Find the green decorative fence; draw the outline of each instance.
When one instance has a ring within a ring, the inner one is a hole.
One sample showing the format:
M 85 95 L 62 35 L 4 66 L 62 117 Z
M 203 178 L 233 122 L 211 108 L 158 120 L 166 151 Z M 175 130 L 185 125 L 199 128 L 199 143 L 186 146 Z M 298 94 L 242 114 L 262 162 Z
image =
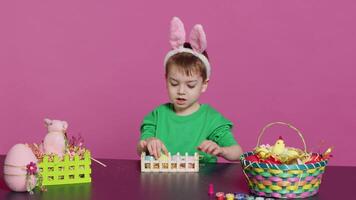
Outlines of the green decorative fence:
M 90 166 L 91 162 L 90 152 L 86 151 L 83 158 L 81 158 L 76 154 L 71 160 L 68 155 L 65 155 L 63 160 L 55 156 L 51 159 L 46 155 L 41 162 L 38 163 L 39 171 L 42 180 L 41 184 L 44 186 L 51 185 L 72 184 L 79 183 L 87 183 L 91 182 L 91 170 Z

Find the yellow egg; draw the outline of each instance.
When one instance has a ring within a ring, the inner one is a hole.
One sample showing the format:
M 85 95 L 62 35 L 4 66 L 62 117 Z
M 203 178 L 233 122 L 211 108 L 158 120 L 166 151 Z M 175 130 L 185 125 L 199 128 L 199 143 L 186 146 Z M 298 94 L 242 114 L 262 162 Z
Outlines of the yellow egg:
M 168 156 L 164 154 L 161 154 L 161 155 L 158 160 L 163 161 L 167 161 L 168 160 Z

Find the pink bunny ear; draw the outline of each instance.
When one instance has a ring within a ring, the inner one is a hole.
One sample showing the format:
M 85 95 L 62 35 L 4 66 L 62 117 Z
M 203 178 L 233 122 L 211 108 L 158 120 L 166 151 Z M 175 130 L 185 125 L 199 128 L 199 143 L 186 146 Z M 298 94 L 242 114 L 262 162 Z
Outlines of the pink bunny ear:
M 182 47 L 185 41 L 185 31 L 183 22 L 177 17 L 173 17 L 172 21 L 171 19 L 170 36 L 170 43 L 173 49 L 178 49 L 176 48 Z
M 68 123 L 66 121 L 62 121 L 64 130 L 67 130 L 68 126 Z
M 47 118 L 45 118 L 44 121 L 46 126 L 47 126 L 53 121 Z
M 193 49 L 194 50 L 200 53 L 204 52 L 206 50 L 207 46 L 207 42 L 205 33 L 203 29 L 202 25 L 198 24 L 194 26 L 190 34 L 190 43 Z

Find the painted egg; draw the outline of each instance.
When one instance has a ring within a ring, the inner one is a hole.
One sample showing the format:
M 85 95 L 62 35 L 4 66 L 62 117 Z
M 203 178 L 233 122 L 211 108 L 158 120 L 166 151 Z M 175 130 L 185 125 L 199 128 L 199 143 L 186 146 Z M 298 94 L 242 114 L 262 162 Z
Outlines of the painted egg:
M 27 172 L 26 167 L 30 162 L 33 162 L 37 164 L 38 160 L 37 159 L 30 148 L 24 144 L 16 144 L 9 150 L 6 156 L 4 163 L 4 178 L 5 182 L 10 189 L 14 191 L 19 192 L 27 191 L 26 182 L 26 176 Z M 32 177 L 30 181 L 32 181 L 33 185 L 36 185 L 34 184 L 35 182 L 34 177 Z
M 245 158 L 247 161 L 254 162 L 260 162 L 260 160 L 257 155 L 252 155 L 248 156 Z

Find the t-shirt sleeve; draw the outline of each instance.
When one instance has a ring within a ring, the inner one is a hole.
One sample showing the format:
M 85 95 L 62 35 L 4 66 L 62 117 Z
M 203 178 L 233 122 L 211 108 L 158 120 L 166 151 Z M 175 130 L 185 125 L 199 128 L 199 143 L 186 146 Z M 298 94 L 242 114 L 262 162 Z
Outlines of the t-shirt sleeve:
M 208 137 L 208 139 L 213 141 L 217 143 L 219 146 L 224 147 L 228 146 L 237 145 L 238 144 L 233 135 L 231 131 L 233 126 L 232 122 L 224 117 L 220 114 L 216 114 L 218 115 L 214 115 L 213 119 L 211 121 L 211 128 L 212 132 L 211 133 Z
M 208 138 L 208 139 L 213 141 L 217 143 L 219 146 L 223 147 L 230 146 L 238 144 L 237 143 L 231 131 L 232 126 L 227 124 L 216 128 Z
M 141 130 L 141 135 L 140 139 L 143 140 L 144 140 L 151 137 L 155 137 L 156 129 L 156 110 L 154 110 L 145 116 L 141 125 L 140 132 Z

